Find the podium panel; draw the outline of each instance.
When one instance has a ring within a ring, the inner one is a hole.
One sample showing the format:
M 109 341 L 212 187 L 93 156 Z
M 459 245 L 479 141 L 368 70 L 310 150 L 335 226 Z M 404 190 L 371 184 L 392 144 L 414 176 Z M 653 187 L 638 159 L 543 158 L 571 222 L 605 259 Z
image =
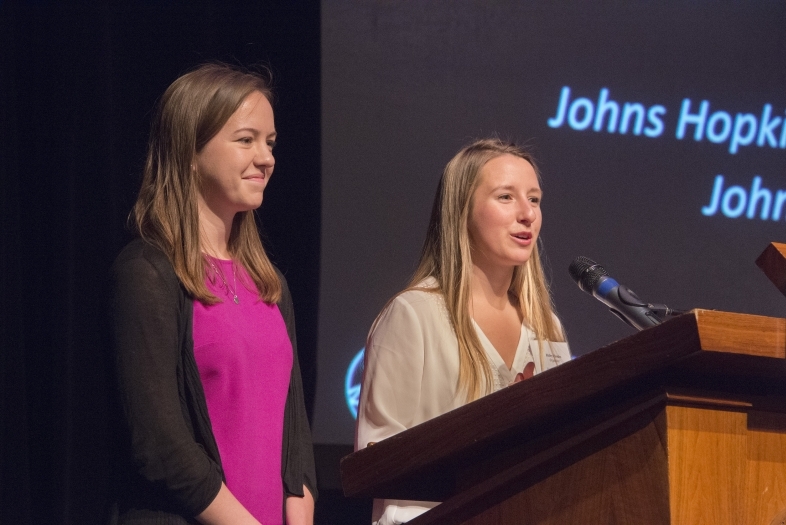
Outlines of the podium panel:
M 664 439 L 664 414 L 661 409 L 645 426 L 602 449 L 568 466 L 544 480 L 529 487 L 500 503 L 461 523 L 467 525 L 530 524 L 544 525 L 576 523 L 669 525 L 667 448 Z M 424 514 L 422 523 L 437 523 Z M 409 522 L 416 525 L 418 521 Z
M 669 429 L 667 441 L 673 458 L 669 464 L 672 524 L 686 524 L 712 523 L 722 525 L 753 524 L 769 525 L 779 512 L 786 510 L 786 430 L 779 428 L 786 414 L 747 412 L 724 409 L 670 406 L 668 410 Z
M 655 410 L 647 410 L 624 422 L 619 428 L 605 430 L 614 442 L 539 481 L 526 486 L 532 477 L 509 481 L 523 484 L 520 491 L 466 519 L 461 519 L 458 513 L 442 512 L 440 516 L 425 514 L 410 524 L 454 523 L 464 525 L 497 525 L 502 524 L 557 525 L 568 523 L 708 525 L 770 524 L 786 507 L 786 413 L 745 412 L 750 403 L 710 400 L 703 406 L 699 398 L 691 397 L 688 405 L 684 404 L 686 396 L 667 396 L 668 401 Z M 445 504 L 460 507 L 465 502 L 448 500 Z M 619 435 L 632 427 L 636 430 L 618 439 Z M 586 441 L 581 448 L 593 448 Z

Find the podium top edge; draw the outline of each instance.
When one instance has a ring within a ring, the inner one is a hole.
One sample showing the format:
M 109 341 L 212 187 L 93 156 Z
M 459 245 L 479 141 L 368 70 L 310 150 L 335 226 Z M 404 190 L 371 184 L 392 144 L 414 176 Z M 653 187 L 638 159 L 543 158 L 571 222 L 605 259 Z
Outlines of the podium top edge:
M 692 311 L 696 320 L 701 349 L 705 351 L 720 352 L 780 359 L 786 359 L 786 319 L 747 314 L 735 313 L 711 310 L 696 309 Z

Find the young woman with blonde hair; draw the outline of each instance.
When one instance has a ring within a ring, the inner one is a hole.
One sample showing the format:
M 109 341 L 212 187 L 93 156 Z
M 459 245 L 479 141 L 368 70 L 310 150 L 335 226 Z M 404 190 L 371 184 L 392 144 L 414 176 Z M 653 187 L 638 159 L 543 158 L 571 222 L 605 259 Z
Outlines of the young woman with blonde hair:
M 142 524 L 312 524 L 316 489 L 313 457 L 296 350 L 293 308 L 286 282 L 269 260 L 260 241 L 254 217 L 274 168 L 273 148 L 276 137 L 270 88 L 264 77 L 224 65 L 210 63 L 178 78 L 164 93 L 154 119 L 140 193 L 131 215 L 139 238 L 125 247 L 112 266 L 113 344 L 118 393 L 119 444 L 117 456 L 118 480 L 112 522 Z
M 406 289 L 390 300 L 373 324 L 367 341 L 364 373 L 357 422 L 356 449 L 363 448 L 499 389 L 565 362 L 570 356 L 565 336 L 553 309 L 537 246 L 542 220 L 542 192 L 535 167 L 529 153 L 515 145 L 495 139 L 483 139 L 466 146 L 447 164 L 440 182 L 418 268 Z M 404 523 L 437 503 L 378 500 L 374 502 L 373 521 L 379 525 Z

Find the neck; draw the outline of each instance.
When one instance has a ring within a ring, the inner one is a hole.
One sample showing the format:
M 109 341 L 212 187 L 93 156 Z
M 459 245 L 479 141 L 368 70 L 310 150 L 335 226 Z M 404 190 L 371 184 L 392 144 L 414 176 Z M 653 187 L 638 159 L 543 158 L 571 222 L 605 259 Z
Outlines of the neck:
M 228 217 L 221 217 L 215 213 L 206 205 L 204 201 L 200 197 L 199 206 L 199 221 L 201 250 L 209 255 L 221 259 L 231 259 L 231 255 L 228 248 L 228 244 L 233 222 L 234 216 Z
M 493 307 L 501 309 L 510 303 L 508 292 L 512 280 L 513 272 L 513 267 L 490 267 L 473 262 L 473 267 L 471 283 L 471 289 L 473 301 L 481 300 L 486 302 Z

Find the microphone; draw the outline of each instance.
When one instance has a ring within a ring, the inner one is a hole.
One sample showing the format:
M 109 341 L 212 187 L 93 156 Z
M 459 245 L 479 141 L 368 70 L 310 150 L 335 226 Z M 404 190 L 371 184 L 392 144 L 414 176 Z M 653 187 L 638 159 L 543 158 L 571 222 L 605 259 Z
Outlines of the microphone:
M 628 325 L 640 330 L 663 323 L 663 316 L 678 315 L 685 312 L 679 310 L 675 310 L 661 304 L 650 304 L 642 300 L 631 290 L 607 275 L 605 268 L 589 258 L 578 256 L 569 266 L 569 274 L 582 290 L 592 295 L 609 307 L 610 311 Z

